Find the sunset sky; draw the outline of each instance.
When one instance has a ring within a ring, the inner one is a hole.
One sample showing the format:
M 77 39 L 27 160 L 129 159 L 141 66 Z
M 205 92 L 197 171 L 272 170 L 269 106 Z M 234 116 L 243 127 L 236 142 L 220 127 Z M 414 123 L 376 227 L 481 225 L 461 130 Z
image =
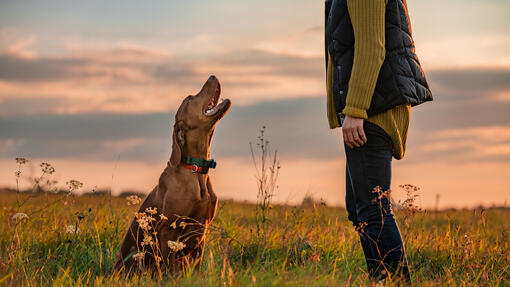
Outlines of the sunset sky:
M 16 157 L 27 157 L 31 163 L 22 169 L 25 175 L 38 175 L 38 164 L 42 161 L 51 162 L 58 172 L 54 176 L 62 183 L 72 178 L 85 182 L 85 189 L 112 188 L 115 193 L 128 189 L 149 192 L 155 184 L 170 155 L 171 143 L 171 126 L 175 110 L 185 96 L 196 93 L 210 74 L 217 75 L 222 84 L 222 97 L 231 98 L 233 105 L 230 112 L 217 126 L 211 153 L 218 162 L 218 168 L 211 173 L 215 190 L 222 199 L 252 200 L 256 198 L 255 171 L 251 163 L 249 142 L 256 140 L 259 128 L 265 124 L 272 147 L 278 150 L 282 167 L 277 201 L 298 204 L 307 193 L 335 205 L 344 205 L 345 157 L 340 129 L 329 130 L 326 116 L 324 49 L 324 3 L 316 0 L 202 1 L 48 1 L 3 1 L 0 5 L 0 186 L 15 186 Z M 471 0 L 408 0 L 417 52 L 430 83 L 435 101 L 412 108 L 406 155 L 403 160 L 393 160 L 392 190 L 397 198 L 401 198 L 400 184 L 410 183 L 421 187 L 420 202 L 423 208 L 434 207 L 437 193 L 440 207 L 470 207 L 478 205 L 506 205 L 510 194 L 510 0 L 475 1 Z

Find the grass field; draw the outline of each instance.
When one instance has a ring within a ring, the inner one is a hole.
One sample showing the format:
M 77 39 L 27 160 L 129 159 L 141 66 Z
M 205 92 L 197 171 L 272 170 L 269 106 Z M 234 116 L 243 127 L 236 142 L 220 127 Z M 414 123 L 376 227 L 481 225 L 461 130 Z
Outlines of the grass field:
M 342 208 L 332 208 L 322 205 L 313 205 L 306 207 L 276 206 L 268 210 L 267 239 L 257 235 L 257 222 L 254 205 L 230 202 L 221 202 L 208 238 L 203 262 L 199 271 L 184 273 L 177 277 L 151 278 L 148 274 L 126 278 L 111 276 L 110 271 L 122 237 L 138 206 L 128 205 L 125 197 L 110 197 L 106 194 L 80 196 L 39 193 L 31 196 L 18 211 L 17 204 L 31 194 L 2 191 L 0 195 L 1 208 L 0 217 L 0 284 L 33 286 L 56 285 L 175 286 L 359 286 L 368 284 L 363 254 L 357 237 Z M 509 254 L 510 209 L 494 209 L 432 212 L 423 211 L 411 214 L 405 210 L 397 211 L 400 229 L 403 234 L 412 271 L 412 277 L 416 286 L 510 286 Z M 19 212 L 27 213 L 28 219 L 18 218 L 18 225 L 12 217 Z

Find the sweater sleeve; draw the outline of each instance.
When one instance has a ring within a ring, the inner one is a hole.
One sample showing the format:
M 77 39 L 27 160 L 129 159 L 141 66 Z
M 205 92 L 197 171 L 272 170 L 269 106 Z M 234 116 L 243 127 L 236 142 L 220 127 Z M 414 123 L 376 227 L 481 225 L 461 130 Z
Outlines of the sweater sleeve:
M 349 14 L 353 26 L 355 41 L 353 66 L 349 83 L 349 87 L 346 101 L 346 105 L 342 112 L 344 114 L 352 117 L 368 119 L 367 112 L 366 112 L 370 105 L 377 81 L 380 69 L 385 57 L 385 18 L 386 4 L 387 0 L 347 0 Z

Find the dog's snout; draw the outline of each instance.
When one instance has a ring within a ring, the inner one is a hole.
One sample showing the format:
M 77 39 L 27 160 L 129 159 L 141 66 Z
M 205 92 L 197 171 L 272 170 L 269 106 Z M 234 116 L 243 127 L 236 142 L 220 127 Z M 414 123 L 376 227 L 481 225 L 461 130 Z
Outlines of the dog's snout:
M 209 80 L 216 80 L 217 79 L 215 75 L 211 75 L 209 78 Z

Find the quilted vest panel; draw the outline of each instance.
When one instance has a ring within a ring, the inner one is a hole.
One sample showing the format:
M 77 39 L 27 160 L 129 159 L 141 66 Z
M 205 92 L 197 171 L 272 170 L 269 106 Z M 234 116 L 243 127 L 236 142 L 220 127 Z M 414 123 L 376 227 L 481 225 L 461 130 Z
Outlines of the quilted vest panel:
M 377 82 L 370 106 L 367 112 L 368 117 L 399 105 L 408 103 L 414 106 L 433 100 L 430 89 L 416 53 L 407 8 L 406 0 L 388 0 L 385 17 L 386 52 L 385 59 L 381 67 Z M 354 57 L 354 33 L 347 6 L 347 0 L 326 1 L 325 45 L 326 51 L 330 53 L 334 67 L 333 78 L 333 96 L 336 112 L 342 124 L 344 115 L 340 112 L 344 109 Z

